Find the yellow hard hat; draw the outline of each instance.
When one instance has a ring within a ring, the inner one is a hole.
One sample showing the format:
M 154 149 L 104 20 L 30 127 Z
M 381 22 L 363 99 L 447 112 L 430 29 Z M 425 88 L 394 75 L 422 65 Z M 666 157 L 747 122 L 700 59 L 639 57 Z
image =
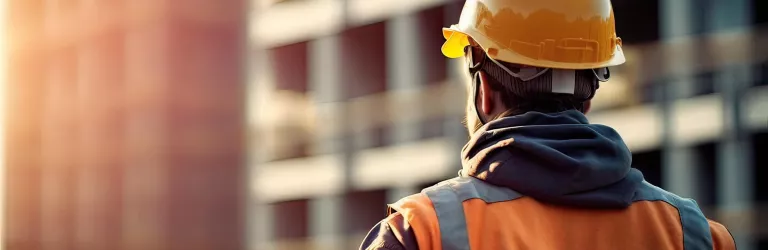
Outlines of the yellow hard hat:
M 616 35 L 614 16 L 610 0 L 466 0 L 458 23 L 442 30 L 446 41 L 442 47 L 443 54 L 450 58 L 457 58 L 464 55 L 464 48 L 469 45 L 469 38 L 473 39 L 491 58 L 506 62 L 548 68 L 571 69 L 591 69 L 619 65 L 626 62 L 621 47 L 621 39 Z

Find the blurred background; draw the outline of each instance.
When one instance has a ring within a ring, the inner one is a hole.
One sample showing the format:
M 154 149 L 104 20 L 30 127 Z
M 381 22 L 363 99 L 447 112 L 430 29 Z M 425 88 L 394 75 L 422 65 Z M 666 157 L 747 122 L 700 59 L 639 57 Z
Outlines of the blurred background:
M 454 175 L 460 167 L 459 152 L 468 137 L 460 122 L 464 112 L 467 79 L 460 60 L 447 60 L 440 54 L 441 28 L 457 22 L 464 0 L 4 0 L 0 2 L 0 93 L 2 97 L 0 163 L 2 167 L 2 248 L 12 250 L 65 249 L 354 249 L 373 224 L 386 216 L 386 204 Z M 612 80 L 600 86 L 589 120 L 616 128 L 634 153 L 633 166 L 642 170 L 648 181 L 681 195 L 695 198 L 708 216 L 728 226 L 741 249 L 768 249 L 768 184 L 760 181 L 768 175 L 768 0 L 613 0 L 619 36 L 624 40 L 627 64 L 612 69 Z

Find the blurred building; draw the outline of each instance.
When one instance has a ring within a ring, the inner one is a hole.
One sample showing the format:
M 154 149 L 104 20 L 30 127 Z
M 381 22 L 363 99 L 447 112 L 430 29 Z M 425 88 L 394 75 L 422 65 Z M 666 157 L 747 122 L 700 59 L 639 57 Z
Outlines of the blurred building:
M 7 5 L 8 84 L 5 93 L 6 120 L 3 249 L 245 249 L 355 249 L 368 229 L 386 215 L 386 204 L 454 175 L 460 167 L 459 152 L 468 137 L 460 122 L 464 111 L 466 80 L 460 60 L 447 60 L 438 52 L 443 40 L 440 29 L 457 21 L 463 0 L 300 0 L 156 1 L 8 0 Z M 612 81 L 601 85 L 590 120 L 618 129 L 634 153 L 633 165 L 643 170 L 648 181 L 697 200 L 708 215 L 728 225 L 742 249 L 768 249 L 768 185 L 759 181 L 768 171 L 768 72 L 768 2 L 757 0 L 613 0 L 619 34 L 623 39 L 629 62 L 612 70 Z
M 249 96 L 251 190 L 259 203 L 254 220 L 256 249 L 350 249 L 356 247 L 369 228 L 386 215 L 386 204 L 443 179 L 453 177 L 460 167 L 459 152 L 468 135 L 460 123 L 464 110 L 466 81 L 460 60 L 445 60 L 439 50 L 443 40 L 440 29 L 457 22 L 463 1 L 443 0 L 256 0 L 249 33 L 255 50 Z M 647 180 L 679 194 L 697 199 L 707 215 L 728 225 L 742 249 L 768 249 L 768 187 L 760 179 L 768 173 L 768 94 L 768 2 L 756 0 L 660 0 L 642 1 L 614 0 L 618 32 L 624 42 L 628 63 L 613 70 L 612 81 L 601 85 L 590 120 L 617 128 L 635 155 L 632 165 L 644 171 Z
M 7 109 L 5 166 L 3 248 L 7 250 L 208 249 L 244 249 L 245 221 L 245 103 L 247 2 L 239 0 L 215 1 L 123 0 L 103 1 L 69 0 L 10 0 L 2 2 L 7 8 L 8 51 L 8 84 L 3 100 Z

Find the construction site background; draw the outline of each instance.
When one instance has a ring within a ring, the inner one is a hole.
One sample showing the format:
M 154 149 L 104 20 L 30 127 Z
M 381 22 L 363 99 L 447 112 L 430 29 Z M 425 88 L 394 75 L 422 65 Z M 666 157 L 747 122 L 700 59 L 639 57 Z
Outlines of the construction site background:
M 441 28 L 457 22 L 464 1 L 460 0 L 27 0 L 0 0 L 0 110 L 1 250 L 202 249 L 355 249 L 369 228 L 386 215 L 386 204 L 454 175 L 460 167 L 459 151 L 468 138 L 460 120 L 464 116 L 467 80 L 462 60 L 448 60 L 439 52 L 443 41 Z M 761 182 L 768 169 L 768 0 L 613 0 L 617 31 L 623 42 L 628 63 L 612 69 L 611 81 L 600 85 L 589 120 L 616 128 L 633 152 L 633 166 L 642 170 L 647 181 L 698 201 L 706 215 L 728 226 L 741 249 L 768 249 L 768 183 Z

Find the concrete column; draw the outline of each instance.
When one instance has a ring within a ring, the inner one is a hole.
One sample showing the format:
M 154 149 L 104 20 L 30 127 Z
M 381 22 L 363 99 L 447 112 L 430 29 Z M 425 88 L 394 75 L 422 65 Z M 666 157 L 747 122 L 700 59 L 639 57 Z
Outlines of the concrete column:
M 343 220 L 341 212 L 343 209 L 343 196 L 337 195 L 332 196 L 325 196 L 316 198 L 311 200 L 309 206 L 310 213 L 309 230 L 310 237 L 313 242 L 313 248 L 317 250 L 321 250 L 342 249 L 345 239 L 341 228 Z
M 728 29 L 734 29 L 747 28 L 752 25 L 753 14 L 751 9 L 753 1 L 760 1 L 758 0 L 708 0 L 708 11 L 706 12 L 708 17 L 705 21 L 707 29 L 711 32 L 721 31 Z
M 342 149 L 339 132 L 343 132 L 341 119 L 342 105 L 342 85 L 340 71 L 340 40 L 338 36 L 334 35 L 317 38 L 309 42 L 308 49 L 309 71 L 309 90 L 314 102 L 317 121 L 317 132 L 313 133 L 314 141 L 310 151 L 315 154 L 339 153 Z
M 694 5 L 692 0 L 662 0 L 660 3 L 660 36 L 662 40 L 671 40 L 693 35 L 695 27 L 692 26 L 698 22 L 697 17 L 692 11 L 696 10 L 692 8 Z M 695 91 L 697 87 L 693 78 L 687 77 L 675 77 L 664 84 L 670 85 L 666 91 L 671 100 L 673 100 L 690 97 Z M 666 53 L 668 55 L 676 55 L 672 57 L 665 58 L 666 67 L 671 68 L 675 68 L 686 67 L 694 62 L 696 53 L 696 47 L 685 47 L 681 57 L 676 56 L 680 54 Z
M 748 133 L 743 132 L 735 133 L 728 131 L 728 135 L 718 146 L 717 180 L 719 184 L 717 192 L 718 196 L 717 204 L 718 220 L 728 226 L 739 249 L 756 249 L 756 228 L 761 226 L 754 223 L 757 213 L 754 203 L 753 167 L 751 146 Z
M 248 129 L 252 131 L 248 138 L 249 178 L 255 181 L 258 173 L 259 163 L 263 162 L 271 157 L 275 139 L 274 133 L 269 133 L 266 129 L 270 120 L 266 118 L 270 101 L 270 95 L 274 89 L 274 83 L 271 65 L 265 48 L 261 47 L 257 41 L 251 41 L 255 51 L 252 55 L 251 80 L 247 83 L 248 87 Z M 248 222 L 251 234 L 247 237 L 249 242 L 248 246 L 250 250 L 269 250 L 276 249 L 272 242 L 274 231 L 275 215 L 273 207 L 261 201 L 253 195 L 258 192 L 252 188 L 259 186 L 255 183 L 251 183 L 248 189 L 249 195 L 253 200 L 251 204 L 255 208 L 247 210 L 251 213 Z
M 659 83 L 659 94 L 662 100 L 660 111 L 662 115 L 663 130 L 662 165 L 662 186 L 666 189 L 682 196 L 697 199 L 702 197 L 697 188 L 698 184 L 700 167 L 696 165 L 694 152 L 690 145 L 685 145 L 678 142 L 674 133 L 676 111 L 673 104 L 679 99 L 691 96 L 695 86 L 694 80 L 687 76 L 677 76 L 675 77 L 667 77 L 668 81 Z M 697 21 L 691 19 L 696 17 L 691 12 L 691 0 L 661 0 L 660 5 L 660 28 L 662 40 L 669 40 L 689 35 L 693 32 L 691 23 Z M 674 57 L 665 58 L 666 67 L 678 67 L 688 65 L 694 60 L 694 48 L 687 48 L 682 57 Z M 674 53 L 664 53 L 670 55 Z
M 251 99 L 255 76 L 253 75 L 260 73 L 254 70 L 256 61 L 251 53 L 256 50 L 254 44 L 251 34 L 254 30 L 252 20 L 258 15 L 259 5 L 253 1 L 246 1 L 241 4 L 242 8 L 238 14 L 243 15 L 244 22 L 241 26 L 240 38 L 243 42 L 240 49 L 245 55 L 241 57 L 241 76 L 243 80 L 244 90 L 241 97 L 243 105 L 242 109 L 242 113 L 244 129 L 243 133 L 244 147 L 244 174 L 240 177 L 242 185 L 241 197 L 239 199 L 243 199 L 243 210 L 240 211 L 244 219 L 244 225 L 241 236 L 243 240 L 242 250 L 252 250 L 259 249 L 255 246 L 259 240 L 255 238 L 259 233 L 259 218 L 256 216 L 260 207 L 258 198 L 253 189 L 256 183 L 255 173 L 258 166 L 255 153 L 257 141 L 252 140 L 253 131 Z
M 248 249 L 253 250 L 272 250 L 276 249 L 272 241 L 273 237 L 273 231 L 275 220 L 275 215 L 273 209 L 274 206 L 266 205 L 268 204 L 259 203 L 254 211 L 252 211 L 252 223 L 254 226 L 253 230 L 256 234 L 251 236 L 252 238 L 251 244 Z
M 681 196 L 700 200 L 703 196 L 699 187 L 701 181 L 701 168 L 698 164 L 698 159 L 694 148 L 689 145 L 684 145 L 674 141 L 674 136 L 665 140 L 665 144 L 672 145 L 663 148 L 662 156 L 663 166 L 662 184 L 665 189 Z
M 311 151 L 315 154 L 326 154 L 330 153 L 340 158 L 345 154 L 340 134 L 345 132 L 342 122 L 343 112 L 342 90 L 340 70 L 340 40 L 338 36 L 333 35 L 319 38 L 309 42 L 309 68 L 310 72 L 309 87 L 316 108 L 317 126 L 318 131 L 314 132 L 315 139 Z M 342 196 L 322 196 L 310 200 L 309 209 L 309 235 L 315 249 L 341 249 L 343 244 L 342 229 Z M 349 175 L 351 170 L 349 168 L 344 174 Z
M 409 91 L 416 91 L 421 88 L 424 84 L 423 58 L 419 49 L 419 21 L 417 15 L 409 13 L 392 17 L 388 22 L 386 31 L 387 45 L 388 92 L 393 98 L 388 101 L 392 104 L 399 103 L 406 98 Z M 420 121 L 413 120 L 411 121 L 401 120 L 393 125 L 390 131 L 389 140 L 392 144 L 417 139 L 420 135 Z M 402 115 L 419 117 L 420 107 L 416 106 L 408 110 L 394 110 L 401 105 L 392 105 L 392 109 L 389 113 L 394 117 Z
M 275 79 L 272 65 L 269 59 L 267 48 L 259 47 L 257 43 L 254 55 L 254 65 L 253 70 L 258 73 L 253 74 L 253 82 L 249 89 L 248 106 L 249 125 L 254 129 L 253 138 L 258 138 L 258 150 L 251 151 L 254 155 L 255 161 L 262 162 L 274 159 L 277 150 L 278 138 L 275 126 L 274 110 L 270 108 L 276 102 L 274 97 L 275 83 Z
M 340 40 L 337 35 L 332 35 L 328 36 L 323 36 L 309 42 L 308 49 L 309 57 L 309 73 L 310 77 L 309 84 L 309 89 L 314 100 L 319 103 L 335 102 L 342 101 L 343 93 L 340 89 L 342 86 L 340 72 L 341 55 Z
M 744 113 L 744 97 L 753 79 L 752 65 L 740 65 L 720 70 L 715 77 L 716 85 L 723 97 L 724 119 L 725 128 L 723 138 L 718 147 L 717 180 L 719 185 L 717 191 L 718 218 L 729 227 L 739 249 L 756 249 L 757 240 L 753 236 L 755 231 L 753 223 L 755 214 L 753 204 L 754 190 L 753 179 L 753 155 L 748 126 L 743 125 Z M 751 0 L 711 0 L 708 9 L 707 29 L 713 32 L 729 29 L 747 28 L 751 23 Z M 745 48 L 750 48 L 754 46 L 750 39 L 744 43 L 730 45 Z

